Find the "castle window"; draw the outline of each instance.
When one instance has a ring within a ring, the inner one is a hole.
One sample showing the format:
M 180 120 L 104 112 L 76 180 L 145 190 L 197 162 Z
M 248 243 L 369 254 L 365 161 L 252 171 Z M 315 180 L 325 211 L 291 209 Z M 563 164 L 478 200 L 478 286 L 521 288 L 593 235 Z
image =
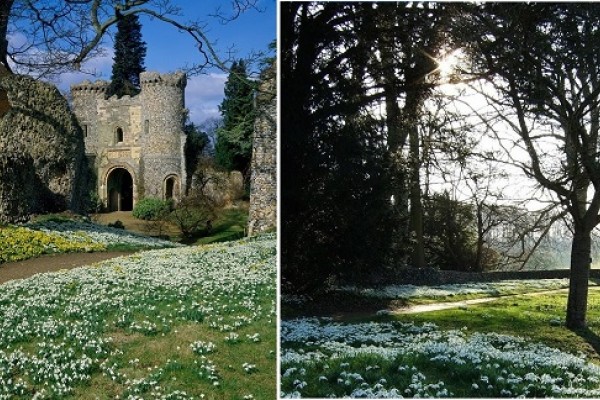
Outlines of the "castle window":
M 116 142 L 118 143 L 122 143 L 123 141 L 123 132 L 122 128 L 118 127 L 116 131 Z
M 148 134 L 149 132 L 149 120 L 146 119 L 144 122 L 144 134 Z
M 87 138 L 88 134 L 88 126 L 89 125 L 85 124 L 84 123 L 83 128 L 84 137 Z

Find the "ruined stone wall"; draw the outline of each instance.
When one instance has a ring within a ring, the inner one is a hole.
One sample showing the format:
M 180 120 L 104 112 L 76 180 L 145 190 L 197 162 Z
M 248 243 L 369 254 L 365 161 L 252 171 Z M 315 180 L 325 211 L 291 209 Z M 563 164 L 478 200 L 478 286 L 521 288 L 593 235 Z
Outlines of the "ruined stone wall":
M 276 93 L 277 89 L 276 76 L 276 66 L 274 62 L 269 69 L 264 73 L 257 97 L 258 118 L 255 123 L 253 142 L 253 152 L 251 166 L 251 185 L 248 235 L 251 236 L 275 228 L 277 221 L 276 213 L 277 203 L 277 163 L 276 159 L 277 151 L 276 131 L 277 113 L 277 104 Z
M 79 85 L 71 87 L 71 91 L 73 100 L 73 110 L 79 122 L 84 134 L 85 150 L 86 154 L 95 155 L 98 148 L 98 135 L 92 133 L 98 132 L 98 103 L 103 101 L 108 86 L 108 82 L 102 81 L 93 82 L 85 81 Z
M 0 78 L 0 90 L 6 93 L 10 107 L 0 120 L 0 220 L 10 222 L 26 220 L 32 213 L 57 212 L 69 209 L 76 212 L 83 212 L 87 203 L 87 166 L 84 154 L 83 134 L 66 100 L 55 87 L 49 84 L 37 81 L 25 76 L 5 75 Z

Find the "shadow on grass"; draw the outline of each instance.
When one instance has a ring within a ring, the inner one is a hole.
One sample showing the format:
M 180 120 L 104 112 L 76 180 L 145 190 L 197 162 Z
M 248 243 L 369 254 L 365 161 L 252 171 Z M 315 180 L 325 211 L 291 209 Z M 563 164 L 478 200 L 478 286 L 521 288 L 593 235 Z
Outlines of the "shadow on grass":
M 230 209 L 224 211 L 216 220 L 211 230 L 209 231 L 204 230 L 193 236 L 181 239 L 180 243 L 188 245 L 206 244 L 230 241 L 244 238 L 246 234 L 246 228 L 248 216 L 247 210 L 243 209 Z
M 585 328 L 571 330 L 576 334 L 592 347 L 598 356 L 600 356 L 600 338 L 597 334 L 587 327 Z
M 323 317 L 330 317 L 337 321 L 353 322 L 357 320 L 374 319 L 388 319 L 387 313 L 381 316 L 377 316 L 377 312 L 380 310 L 403 308 L 408 306 L 407 300 L 399 299 L 391 300 L 365 297 L 351 293 L 335 292 L 322 292 L 307 296 L 307 300 L 300 304 L 282 304 L 281 309 L 282 318 L 287 319 L 312 316 Z

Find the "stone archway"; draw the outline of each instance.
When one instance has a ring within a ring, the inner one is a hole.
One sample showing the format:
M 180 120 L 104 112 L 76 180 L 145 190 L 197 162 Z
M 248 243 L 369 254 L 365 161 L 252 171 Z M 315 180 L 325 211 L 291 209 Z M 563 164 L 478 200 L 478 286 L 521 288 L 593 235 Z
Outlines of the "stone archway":
M 179 192 L 177 182 L 178 184 L 177 176 L 175 175 L 170 175 L 165 179 L 164 184 L 164 199 L 167 200 L 171 199 L 176 200 L 179 196 Z
M 116 168 L 108 173 L 106 180 L 108 208 L 109 211 L 132 211 L 133 207 L 133 179 L 130 173 L 124 168 Z

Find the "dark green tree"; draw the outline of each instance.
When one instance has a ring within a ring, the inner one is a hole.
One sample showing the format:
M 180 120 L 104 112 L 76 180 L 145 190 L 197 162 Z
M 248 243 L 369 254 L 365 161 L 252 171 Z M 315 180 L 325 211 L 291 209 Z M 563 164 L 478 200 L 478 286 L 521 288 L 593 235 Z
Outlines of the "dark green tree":
M 184 126 L 184 132 L 186 135 L 186 140 L 184 149 L 186 168 L 186 173 L 187 179 L 186 186 L 189 190 L 191 186 L 193 175 L 195 173 L 202 155 L 206 152 L 207 146 L 209 146 L 210 140 L 207 133 L 201 129 L 202 128 L 189 120 L 189 114 L 186 118 L 186 122 Z
M 240 60 L 233 63 L 224 90 L 225 96 L 219 108 L 223 119 L 223 124 L 217 131 L 215 150 L 215 160 L 218 165 L 228 170 L 240 170 L 244 176 L 248 176 L 252 150 L 252 140 L 254 128 L 255 116 L 254 101 L 255 83 L 248 78 L 245 61 Z
M 421 132 L 419 124 L 425 104 L 437 83 L 437 59 L 451 44 L 448 26 L 455 12 L 453 7 L 438 3 L 368 2 L 283 3 L 281 10 L 281 168 L 282 274 L 292 287 L 299 288 L 313 282 L 320 286 L 329 275 L 343 275 L 357 278 L 361 274 L 374 272 L 383 265 L 403 265 L 409 257 L 414 266 L 424 266 L 425 259 L 420 175 L 422 171 Z M 400 245 L 392 247 L 390 237 Z
M 111 83 L 107 91 L 107 96 L 117 95 L 119 97 L 126 95 L 134 95 L 138 93 L 140 88 L 139 75 L 145 70 L 144 63 L 146 52 L 146 45 L 142 38 L 141 27 L 137 14 L 128 14 L 126 15 L 118 15 L 117 30 L 115 37 L 114 46 L 115 54 L 113 60 Z
M 331 276 L 358 279 L 382 266 L 388 245 L 390 197 L 386 189 L 385 137 L 380 122 L 367 110 L 372 98 L 367 94 L 369 83 L 364 77 L 370 49 L 368 40 L 357 40 L 355 27 L 349 21 L 355 22 L 356 3 L 321 3 L 319 7 L 306 3 L 283 3 L 282 7 L 281 36 L 282 46 L 281 69 L 281 163 L 282 273 L 284 291 L 315 291 L 325 288 L 324 282 Z

